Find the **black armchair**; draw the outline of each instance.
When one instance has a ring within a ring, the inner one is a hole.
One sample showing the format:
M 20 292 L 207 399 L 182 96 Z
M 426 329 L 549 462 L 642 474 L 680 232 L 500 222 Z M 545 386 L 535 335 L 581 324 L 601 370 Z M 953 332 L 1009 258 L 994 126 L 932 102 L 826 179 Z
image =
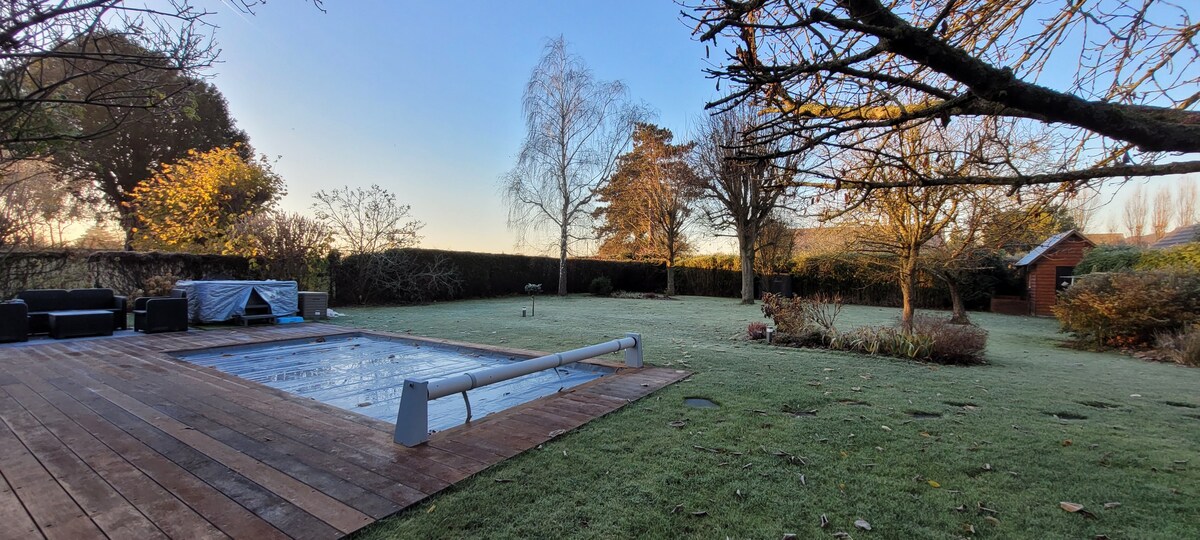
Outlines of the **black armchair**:
M 133 313 L 134 317 L 134 330 L 150 333 L 186 331 L 188 327 L 187 299 L 181 298 L 143 297 L 135 300 Z

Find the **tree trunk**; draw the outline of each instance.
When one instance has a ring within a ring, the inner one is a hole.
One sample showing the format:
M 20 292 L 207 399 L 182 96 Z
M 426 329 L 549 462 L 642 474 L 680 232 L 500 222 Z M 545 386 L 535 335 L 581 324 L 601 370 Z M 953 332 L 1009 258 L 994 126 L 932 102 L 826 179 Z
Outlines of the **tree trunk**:
M 953 279 L 946 279 L 946 280 L 952 303 L 952 316 L 949 323 L 956 324 L 967 325 L 971 323 L 961 296 L 959 284 Z
M 754 294 L 755 284 L 754 259 L 755 258 L 753 241 L 747 242 L 743 240 L 739 246 L 742 281 L 741 292 L 741 304 L 754 304 L 755 298 Z
M 668 263 L 667 268 L 667 281 L 665 293 L 666 296 L 673 296 L 676 294 L 675 281 L 675 265 Z
M 913 305 L 916 273 L 916 264 L 915 257 L 908 257 L 907 260 L 902 260 L 899 273 L 899 283 L 902 295 L 902 304 L 901 327 L 902 332 L 906 335 L 911 335 L 913 330 L 913 320 L 915 309 Z
M 133 251 L 134 232 L 133 231 L 136 222 L 133 213 L 126 211 L 121 211 L 118 218 L 118 221 L 124 233 L 124 243 L 123 247 L 124 251 Z
M 560 242 L 559 267 L 558 278 L 558 296 L 567 296 L 567 266 L 568 244 L 568 236 L 567 229 L 565 226 L 561 229 Z

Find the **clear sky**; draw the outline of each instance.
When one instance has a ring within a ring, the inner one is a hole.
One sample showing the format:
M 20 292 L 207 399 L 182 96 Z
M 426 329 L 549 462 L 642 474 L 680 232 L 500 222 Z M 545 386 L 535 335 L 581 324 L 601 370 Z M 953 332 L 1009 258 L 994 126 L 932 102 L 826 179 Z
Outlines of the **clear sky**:
M 380 183 L 412 206 L 414 217 L 425 222 L 423 247 L 493 252 L 515 252 L 514 235 L 508 231 L 498 188 L 499 177 L 513 166 L 524 135 L 520 96 L 548 37 L 563 35 L 574 53 L 582 57 L 599 79 L 625 81 L 631 96 L 657 112 L 657 122 L 683 136 L 702 114 L 705 101 L 716 95 L 715 82 L 704 77 L 705 47 L 691 37 L 691 29 L 679 16 L 680 7 L 668 0 L 531 2 L 511 1 L 403 2 L 374 0 L 354 2 L 326 1 L 326 14 L 300 1 L 272 2 L 245 16 L 219 4 L 216 35 L 223 54 L 212 79 L 228 100 L 233 114 L 258 151 L 279 159 L 276 168 L 288 182 L 285 210 L 307 210 L 315 190 Z
M 702 70 L 711 62 L 679 13 L 682 8 L 670 0 L 405 2 L 377 0 L 326 0 L 326 13 L 298 0 L 261 5 L 253 16 L 216 4 L 221 63 L 209 73 L 228 100 L 233 114 L 258 151 L 278 159 L 276 169 L 288 182 L 285 210 L 306 211 L 316 190 L 380 184 L 411 205 L 414 217 L 426 223 L 422 247 L 491 252 L 517 252 L 514 235 L 506 228 L 506 210 L 500 202 L 498 178 L 513 166 L 525 131 L 520 96 L 547 39 L 561 34 L 601 80 L 621 79 L 629 87 L 631 97 L 656 111 L 656 121 L 683 138 L 702 115 L 704 103 L 720 94 Z M 1091 225 L 1092 232 L 1105 232 L 1120 222 L 1120 209 L 1131 188 L 1116 192 L 1118 182 L 1107 185 L 1100 200 L 1108 203 Z M 1176 183 L 1174 178 L 1145 181 L 1150 191 Z M 701 246 L 707 250 L 732 250 L 726 241 Z M 715 49 L 711 61 L 722 60 Z

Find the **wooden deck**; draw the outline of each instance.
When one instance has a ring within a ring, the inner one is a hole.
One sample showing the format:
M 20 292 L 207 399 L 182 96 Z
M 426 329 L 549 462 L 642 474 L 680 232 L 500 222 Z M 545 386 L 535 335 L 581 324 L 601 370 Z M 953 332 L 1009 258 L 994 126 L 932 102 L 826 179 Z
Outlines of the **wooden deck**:
M 83 340 L 46 341 L 0 347 L 0 538 L 255 538 L 336 539 L 399 511 L 471 475 L 685 377 L 687 373 L 665 369 L 626 370 L 435 435 L 427 445 L 410 449 L 392 443 L 392 425 L 174 359 L 165 353 L 169 351 L 346 333 L 346 327 L 309 324 Z

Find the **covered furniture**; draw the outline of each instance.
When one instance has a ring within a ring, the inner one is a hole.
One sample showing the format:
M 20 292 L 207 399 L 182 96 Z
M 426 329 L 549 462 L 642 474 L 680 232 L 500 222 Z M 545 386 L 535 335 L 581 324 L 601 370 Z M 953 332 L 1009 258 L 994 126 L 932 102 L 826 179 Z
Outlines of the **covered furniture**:
M 49 313 L 54 312 L 85 311 L 105 311 L 109 313 L 111 330 L 127 328 L 126 315 L 126 297 L 116 295 L 112 289 L 75 289 L 71 290 L 55 289 L 33 289 L 18 293 L 16 297 L 26 303 L 28 310 L 29 334 L 41 334 L 50 332 Z
M 104 335 L 111 336 L 113 332 L 112 313 L 106 310 L 72 310 L 70 311 L 52 311 L 47 314 L 50 337 L 57 339 L 76 337 Z
M 297 299 L 298 287 L 296 281 L 178 281 L 174 288 L 187 298 L 189 321 L 193 323 L 213 323 L 234 320 L 247 321 L 251 318 L 267 320 L 276 317 L 289 316 L 297 312 Z
M 328 319 L 328 293 L 322 292 L 306 291 L 298 292 L 298 305 L 300 314 L 303 318 L 315 320 L 320 319 Z
M 152 333 L 184 331 L 188 330 L 188 307 L 186 298 L 145 297 L 135 299 L 133 314 L 134 318 L 134 330 L 143 332 L 148 334 Z
M 0 304 L 0 342 L 6 342 L 27 341 L 29 333 L 28 316 L 27 305 L 22 302 L 6 302 Z

